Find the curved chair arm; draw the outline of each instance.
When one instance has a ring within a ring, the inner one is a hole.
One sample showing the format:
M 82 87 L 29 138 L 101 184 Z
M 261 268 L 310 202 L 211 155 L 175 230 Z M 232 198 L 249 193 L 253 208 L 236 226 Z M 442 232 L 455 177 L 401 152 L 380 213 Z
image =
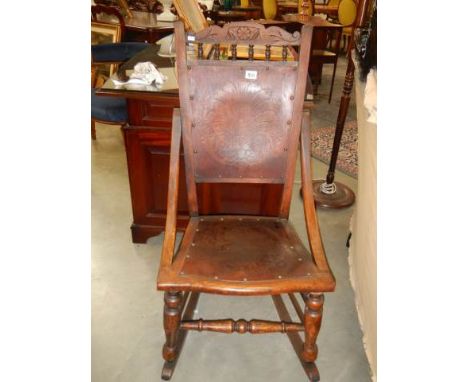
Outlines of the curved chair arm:
M 311 160 L 310 147 L 311 143 L 310 132 L 310 110 L 304 110 L 303 115 L 301 133 L 301 168 L 302 186 L 303 204 L 307 231 L 311 252 L 317 266 L 321 270 L 331 272 L 328 265 L 323 246 L 320 232 L 317 220 L 312 187 Z
M 180 110 L 176 107 L 173 111 L 172 128 L 169 175 L 168 188 L 167 215 L 160 268 L 161 269 L 171 265 L 174 253 L 176 234 L 177 213 L 179 184 L 180 151 L 181 137 L 181 131 L 182 127 L 181 123 Z

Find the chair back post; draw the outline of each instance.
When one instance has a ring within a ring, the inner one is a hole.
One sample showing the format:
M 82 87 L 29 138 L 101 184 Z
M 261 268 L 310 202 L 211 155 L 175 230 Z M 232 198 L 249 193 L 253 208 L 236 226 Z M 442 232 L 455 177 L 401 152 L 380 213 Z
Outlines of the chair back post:
M 191 140 L 187 138 L 190 133 L 190 117 L 189 112 L 191 107 L 189 97 L 187 65 L 186 48 L 186 38 L 184 26 L 182 22 L 178 21 L 174 23 L 175 37 L 176 53 L 177 61 L 176 59 L 179 89 L 179 97 L 181 109 L 182 129 L 182 134 L 184 150 L 186 153 L 193 151 Z M 191 154 L 184 157 L 185 164 L 186 180 L 189 212 L 191 216 L 198 216 L 198 203 L 196 186 L 193 174 L 193 162 Z
M 198 216 L 197 184 L 205 183 L 252 184 L 282 184 L 283 188 L 278 216 L 282 218 L 288 218 L 295 170 L 312 35 L 312 25 L 305 25 L 300 33 L 291 34 L 278 27 L 269 28 L 254 22 L 236 22 L 227 24 L 223 27 L 212 26 L 197 33 L 186 35 L 182 22 L 176 22 L 175 27 L 178 77 L 189 210 L 191 216 Z M 291 46 L 300 46 L 299 61 L 289 60 Z M 205 55 L 207 43 L 213 46 L 209 59 Z M 259 50 L 263 49 L 265 60 L 256 60 Z M 243 59 L 238 56 L 239 48 L 249 55 Z M 187 42 L 192 45 L 192 51 L 187 56 Z M 230 59 L 221 59 L 221 52 L 230 55 Z M 278 49 L 276 55 L 272 55 L 273 49 Z

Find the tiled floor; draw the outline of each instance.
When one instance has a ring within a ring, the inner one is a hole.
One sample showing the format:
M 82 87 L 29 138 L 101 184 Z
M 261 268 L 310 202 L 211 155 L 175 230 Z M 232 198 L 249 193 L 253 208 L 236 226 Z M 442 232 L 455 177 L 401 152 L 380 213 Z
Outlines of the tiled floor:
M 152 237 L 147 244 L 132 244 L 130 235 L 131 209 L 124 145 L 120 130 L 114 126 L 97 124 L 97 140 L 92 144 L 92 382 L 128 381 L 133 382 L 159 381 L 162 364 L 161 349 L 165 338 L 162 327 L 163 295 L 155 289 L 155 279 L 158 267 L 163 236 Z M 191 332 L 188 337 L 172 381 L 214 381 L 218 382 L 249 381 L 289 382 L 306 380 L 303 370 L 285 335 L 278 334 L 264 335 L 229 335 Z M 346 243 L 352 208 L 338 210 L 318 210 L 325 248 L 337 282 L 336 292 L 326 295 L 322 328 L 318 340 L 319 354 L 317 363 L 323 382 L 370 382 L 369 367 L 364 353 L 354 301 L 354 294 L 350 285 Z M 211 295 L 202 295 L 198 307 L 197 316 L 225 318 L 254 318 L 277 319 L 271 299 L 265 297 L 227 298 Z M 327 103 L 331 67 L 324 69 L 324 77 L 314 111 L 314 127 L 335 125 L 346 64 L 342 59 L 339 65 L 332 104 Z M 307 241 L 299 188 L 300 173 L 298 167 L 290 217 L 303 241 Z M 314 161 L 315 178 L 323 177 L 328 169 L 322 162 Z M 336 179 L 355 189 L 357 180 L 337 172 Z M 350 118 L 355 118 L 355 109 L 352 103 L 349 114 Z

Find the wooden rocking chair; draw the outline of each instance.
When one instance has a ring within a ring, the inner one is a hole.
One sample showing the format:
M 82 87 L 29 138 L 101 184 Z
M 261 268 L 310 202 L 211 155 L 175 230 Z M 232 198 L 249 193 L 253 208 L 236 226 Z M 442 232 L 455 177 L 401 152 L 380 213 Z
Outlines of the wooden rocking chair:
M 312 32 L 312 26 L 305 25 L 300 33 L 291 34 L 277 27 L 267 28 L 253 22 L 239 22 L 227 24 L 223 27 L 213 26 L 196 33 L 186 34 L 182 23 L 175 24 L 178 77 L 181 109 L 174 109 L 166 228 L 156 288 L 165 291 L 164 326 L 166 341 L 163 349 L 164 365 L 161 377 L 166 380 L 171 378 L 187 332 L 191 330 L 230 333 L 287 333 L 310 381 L 319 381 L 319 374 L 314 362 L 317 356 L 316 340 L 322 320 L 323 293 L 335 290 L 335 280 L 329 268 L 322 244 L 313 200 L 310 161 L 310 113 L 303 111 L 303 107 Z M 266 183 L 284 185 L 278 216 L 216 215 L 200 215 L 197 199 L 197 185 L 202 183 Z M 242 296 L 271 295 L 281 321 L 223 319 L 217 320 L 193 320 L 193 313 L 200 293 Z M 310 253 L 303 245 L 288 219 L 299 140 L 301 144 L 302 185 L 305 217 L 310 247 Z M 175 246 L 181 138 L 183 142 L 190 220 L 178 250 L 174 253 Z M 280 294 L 288 294 L 300 320 L 293 323 Z M 248 45 L 249 59 L 240 61 L 236 54 L 238 44 Z M 271 46 L 279 46 L 283 53 L 283 61 L 270 61 Z M 265 61 L 254 61 L 254 46 L 265 45 Z M 220 44 L 228 45 L 232 53 L 232 59 L 220 61 Z M 298 61 L 288 61 L 288 46 L 300 46 Z M 204 58 L 203 44 L 213 44 L 214 60 Z M 301 309 L 294 293 L 300 293 L 305 302 L 305 311 Z M 304 342 L 297 332 L 304 332 Z M 190 44 L 196 49 L 186 49 Z

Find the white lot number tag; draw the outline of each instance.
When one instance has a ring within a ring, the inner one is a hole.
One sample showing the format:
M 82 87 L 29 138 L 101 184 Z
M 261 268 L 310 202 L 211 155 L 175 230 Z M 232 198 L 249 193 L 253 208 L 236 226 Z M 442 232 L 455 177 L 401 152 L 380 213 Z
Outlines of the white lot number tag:
M 255 70 L 246 70 L 245 73 L 245 79 L 256 80 L 257 78 L 257 71 Z

